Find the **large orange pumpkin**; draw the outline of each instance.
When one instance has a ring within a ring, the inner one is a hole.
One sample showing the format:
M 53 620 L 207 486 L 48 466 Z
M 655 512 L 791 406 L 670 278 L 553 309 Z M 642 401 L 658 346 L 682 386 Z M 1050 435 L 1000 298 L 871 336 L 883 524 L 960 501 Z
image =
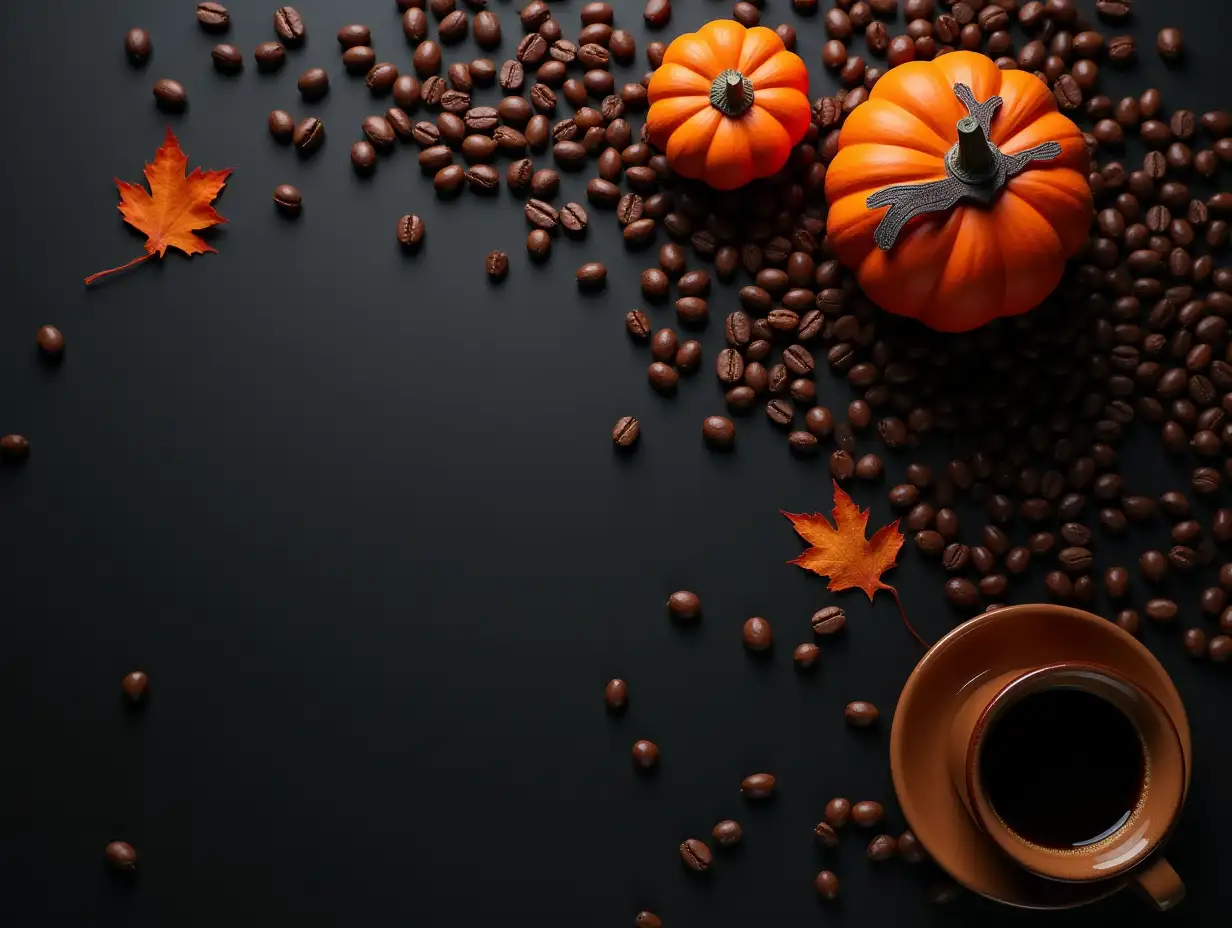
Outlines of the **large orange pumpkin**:
M 1039 304 L 1060 281 L 1066 263 L 1087 239 L 1093 206 L 1087 179 L 1089 160 L 1081 131 L 1058 111 L 1053 95 L 1039 78 L 1023 71 L 998 69 L 985 55 L 957 51 L 928 62 L 909 62 L 884 74 L 866 101 L 851 112 L 841 133 L 838 152 L 827 171 L 828 240 L 841 261 L 854 269 L 865 292 L 883 308 L 946 332 L 968 331 L 998 317 L 1020 314 Z
M 705 25 L 696 33 L 681 35 L 670 44 L 647 89 L 650 106 L 647 121 L 651 141 L 666 153 L 673 171 L 685 177 L 701 180 L 726 191 L 777 172 L 786 162 L 794 145 L 804 136 L 810 121 L 807 71 L 800 57 L 786 50 L 780 37 L 767 27 L 747 28 L 732 20 L 717 20 Z

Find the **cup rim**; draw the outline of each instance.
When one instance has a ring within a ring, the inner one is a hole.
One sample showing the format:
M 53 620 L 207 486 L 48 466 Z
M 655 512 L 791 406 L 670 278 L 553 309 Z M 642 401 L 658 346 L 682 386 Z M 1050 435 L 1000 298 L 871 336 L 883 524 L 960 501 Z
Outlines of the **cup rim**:
M 1078 883 L 1099 882 L 1120 877 L 1149 860 L 1170 836 L 1177 824 L 1185 795 L 1184 783 L 1188 773 L 1180 734 L 1167 710 L 1155 696 L 1108 665 L 1085 661 L 1059 661 L 1045 666 L 1033 668 L 1009 681 L 993 695 L 976 720 L 967 748 L 964 775 L 968 795 L 972 797 L 970 810 L 979 826 L 1001 850 L 1022 866 L 1041 877 L 1059 882 Z M 1156 718 L 1162 721 L 1166 732 L 1176 739 L 1178 751 L 1176 760 L 1181 772 L 1180 788 L 1168 804 L 1167 826 L 1126 863 L 1112 870 L 1087 876 L 1073 875 L 1063 877 L 1034 868 L 1020 856 L 1021 845 L 1032 846 L 1030 842 L 998 820 L 989 823 L 982 805 L 992 805 L 977 787 L 979 752 L 987 729 L 1001 710 L 1008 707 L 1005 702 L 1007 695 L 1041 676 L 1052 675 L 1061 671 L 1089 671 L 1109 678 L 1120 685 L 1130 688 L 1149 705 Z M 1014 836 L 1013 842 L 1006 839 L 1006 835 Z

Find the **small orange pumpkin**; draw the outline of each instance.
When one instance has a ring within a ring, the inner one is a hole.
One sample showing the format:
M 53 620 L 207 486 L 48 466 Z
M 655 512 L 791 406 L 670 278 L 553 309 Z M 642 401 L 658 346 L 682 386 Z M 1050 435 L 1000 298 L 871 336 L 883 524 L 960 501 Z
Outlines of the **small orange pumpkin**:
M 786 50 L 781 39 L 774 31 L 764 27 L 747 28 L 729 19 L 709 22 L 697 32 L 681 35 L 670 44 L 647 89 L 650 106 L 647 121 L 651 141 L 666 153 L 673 171 L 685 177 L 701 180 L 726 191 L 777 172 L 786 162 L 793 146 L 803 138 L 811 119 L 807 71 L 800 57 Z
M 1038 305 L 1060 281 L 1066 262 L 1087 240 L 1094 205 L 1087 179 L 1089 159 L 1080 129 L 1058 112 L 1053 95 L 1037 77 L 1019 70 L 1001 70 L 984 55 L 956 51 L 928 62 L 911 62 L 892 69 L 877 82 L 868 100 L 852 111 L 839 137 L 839 151 L 827 169 L 828 240 L 841 262 L 853 268 L 868 297 L 890 312 L 915 318 L 938 331 L 955 332 L 971 330 L 995 318 L 1020 314 Z

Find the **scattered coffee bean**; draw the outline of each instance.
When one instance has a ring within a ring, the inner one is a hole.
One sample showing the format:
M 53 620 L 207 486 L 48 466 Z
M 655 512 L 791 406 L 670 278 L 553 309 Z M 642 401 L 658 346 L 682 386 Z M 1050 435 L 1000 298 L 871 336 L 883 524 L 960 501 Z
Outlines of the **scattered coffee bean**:
M 746 798 L 755 800 L 769 798 L 774 794 L 776 787 L 776 778 L 770 773 L 758 773 L 746 777 L 741 783 L 741 792 Z
M 854 804 L 851 809 L 851 820 L 861 827 L 872 827 L 880 823 L 884 817 L 884 807 L 876 801 L 861 801 Z
M 802 643 L 793 650 L 793 659 L 797 667 L 804 669 L 811 669 L 817 662 L 820 655 L 820 650 L 815 644 L 809 643 Z
M 827 822 L 823 821 L 817 824 L 814 829 L 814 835 L 818 844 L 824 848 L 835 848 L 838 844 L 838 834 L 834 827 Z
M 183 85 L 177 81 L 169 79 L 160 79 L 153 85 L 153 93 L 157 105 L 164 110 L 175 112 L 183 109 L 187 104 L 187 95 Z
M 1178 617 L 1178 605 L 1171 600 L 1158 598 L 1149 600 L 1146 604 L 1145 609 L 1147 617 L 1157 622 L 1174 622 Z
M 739 843 L 742 837 L 742 828 L 738 822 L 729 819 L 718 822 L 712 830 L 712 836 L 716 844 L 722 848 L 729 848 Z
M 485 261 L 485 273 L 490 280 L 499 281 L 504 280 L 508 273 L 509 267 L 509 260 L 508 256 L 505 252 L 498 250 L 493 250 L 487 257 Z
M 825 901 L 832 901 L 838 898 L 840 885 L 838 877 L 832 872 L 827 870 L 819 872 L 814 881 L 815 887 L 820 898 Z
M 224 31 L 229 27 L 230 21 L 229 12 L 224 5 L 214 2 L 202 2 L 197 4 L 196 13 L 198 22 L 205 31 L 214 32 Z
M 235 46 L 228 44 L 217 44 L 211 51 L 211 56 L 215 70 L 224 74 L 235 74 L 243 70 L 243 55 Z
M 131 845 L 122 841 L 113 841 L 105 846 L 105 858 L 107 863 L 114 871 L 122 873 L 129 873 L 136 870 L 138 859 L 137 853 Z
M 283 43 L 289 47 L 297 47 L 302 44 L 306 35 L 306 28 L 302 17 L 294 7 L 288 6 L 281 6 L 274 12 L 274 29 Z
M 824 820 L 834 828 L 841 828 L 851 819 L 852 811 L 852 804 L 846 798 L 835 798 L 828 801 L 824 811 Z
M 632 446 L 637 442 L 640 435 L 640 423 L 635 417 L 627 416 L 618 420 L 612 431 L 612 437 L 615 444 L 621 448 L 627 448 Z
M 287 216 L 298 216 L 302 207 L 302 195 L 296 187 L 284 184 L 276 187 L 273 196 L 273 201 L 278 210 Z
M 634 743 L 632 750 L 633 761 L 638 766 L 644 769 L 649 769 L 657 764 L 659 757 L 659 747 L 654 743 L 647 740 L 640 740 Z
M 611 680 L 605 685 L 604 698 L 607 708 L 613 711 L 622 711 L 627 705 L 628 699 L 626 681 L 616 678 Z
M 598 289 L 604 286 L 606 282 L 607 270 L 606 266 L 600 262 L 586 262 L 580 266 L 576 274 L 576 281 L 581 289 Z M 530 201 L 534 203 L 539 201 Z
M 133 671 L 124 676 L 122 680 L 122 692 L 128 701 L 135 704 L 143 702 L 146 696 L 149 682 L 147 674 L 141 671 Z
M 1172 27 L 1167 27 L 1159 31 L 1156 42 L 1157 49 L 1161 57 L 1168 61 L 1173 61 L 1181 57 L 1183 50 L 1183 37 L 1180 30 Z
M 753 617 L 746 620 L 743 626 L 743 638 L 745 646 L 750 650 L 759 652 L 768 649 L 772 643 L 772 630 L 768 621 L 760 617 Z
M 298 123 L 293 133 L 293 143 L 298 153 L 306 156 L 319 149 L 324 140 L 325 135 L 324 124 L 321 120 L 315 117 L 308 117 Z
M 834 606 L 827 606 L 817 611 L 811 618 L 811 623 L 814 633 L 820 635 L 829 635 L 841 631 L 845 625 L 845 612 L 842 607 Z
M 909 830 L 904 832 L 897 838 L 897 848 L 899 856 L 908 863 L 915 864 L 921 863 L 927 859 L 927 855 L 917 837 Z
M 134 66 L 141 67 L 147 62 L 152 52 L 152 42 L 148 32 L 144 29 L 135 26 L 126 33 L 124 45 L 126 54 L 129 60 Z
M 707 845 L 699 840 L 690 838 L 680 845 L 679 852 L 684 865 L 690 870 L 697 872 L 703 872 L 709 869 L 712 862 L 712 854 Z
M 710 416 L 703 421 L 702 434 L 706 443 L 713 447 L 720 448 L 725 448 L 730 446 L 734 440 L 735 430 L 734 425 L 729 418 L 718 416 Z
M 641 911 L 636 915 L 634 924 L 635 928 L 662 928 L 662 921 L 656 914 L 648 911 Z
M 844 713 L 848 726 L 862 728 L 871 726 L 877 722 L 880 713 L 876 706 L 870 702 L 860 701 L 854 701 L 847 704 Z
M 866 853 L 869 860 L 877 862 L 888 860 L 896 856 L 898 852 L 897 841 L 894 837 L 887 835 L 880 835 L 873 838 L 869 845 Z
M 375 168 L 377 156 L 375 147 L 369 141 L 358 141 L 352 144 L 351 153 L 351 161 L 354 168 L 359 174 L 367 174 L 372 172 Z

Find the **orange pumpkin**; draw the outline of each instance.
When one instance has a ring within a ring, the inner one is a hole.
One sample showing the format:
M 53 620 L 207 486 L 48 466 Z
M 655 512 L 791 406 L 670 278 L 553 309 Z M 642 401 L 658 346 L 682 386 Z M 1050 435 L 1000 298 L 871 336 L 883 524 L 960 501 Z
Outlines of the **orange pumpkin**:
M 803 138 L 811 119 L 807 71 L 800 57 L 786 50 L 780 37 L 767 27 L 747 28 L 729 19 L 707 23 L 698 32 L 679 36 L 670 44 L 647 89 L 650 106 L 647 121 L 651 141 L 666 153 L 673 171 L 685 177 L 701 180 L 726 191 L 777 172 L 786 162 L 793 146 Z
M 841 131 L 838 153 L 827 171 L 828 240 L 840 260 L 854 270 L 866 294 L 883 308 L 948 333 L 973 329 L 997 317 L 1020 314 L 1038 305 L 1059 284 L 1066 262 L 1086 242 L 1094 205 L 1087 179 L 1089 159 L 1080 129 L 1058 112 L 1054 97 L 1039 79 L 1024 71 L 998 69 L 985 55 L 957 51 L 928 62 L 911 62 L 892 69 L 877 82 L 868 100 L 853 110 Z

